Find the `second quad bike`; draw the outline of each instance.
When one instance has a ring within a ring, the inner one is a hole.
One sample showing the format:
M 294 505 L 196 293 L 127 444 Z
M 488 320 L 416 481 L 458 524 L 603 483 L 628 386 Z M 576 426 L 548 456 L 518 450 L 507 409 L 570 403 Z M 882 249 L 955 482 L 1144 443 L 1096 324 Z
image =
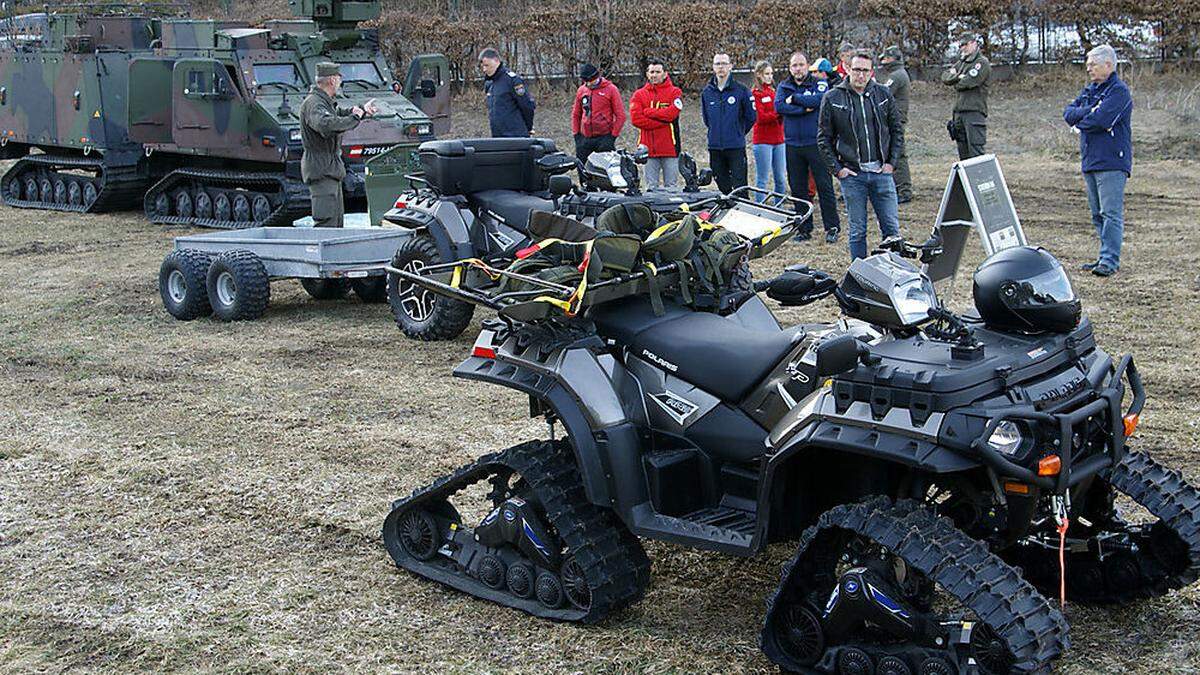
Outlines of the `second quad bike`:
M 560 152 L 550 139 L 487 138 L 423 142 L 418 151 L 423 172 L 409 177 L 421 187 L 401 193 L 382 220 L 414 234 L 396 252 L 393 267 L 415 271 L 425 266 L 469 258 L 492 261 L 512 258 L 515 253 L 531 243 L 528 229 L 531 212 L 559 212 L 588 223 L 611 206 L 643 204 L 659 215 L 702 206 L 721 197 L 720 193 L 698 189 L 712 177 L 706 170 L 697 171 L 694 162 L 684 162 L 685 191 L 640 191 L 636 156 L 623 152 L 596 153 L 582 167 L 574 157 Z M 451 339 L 463 332 L 473 313 L 473 305 L 423 290 L 396 275 L 389 276 L 389 299 L 397 325 L 408 337 L 425 340 Z M 582 188 L 575 187 L 567 173 L 579 168 Z
M 702 309 L 681 296 L 681 276 L 702 276 L 683 260 L 646 267 L 658 229 L 643 239 L 641 265 L 606 248 L 587 263 L 603 271 L 585 292 L 542 275 L 488 266 L 478 287 L 460 272 L 478 262 L 395 272 L 424 290 L 498 309 L 453 375 L 527 394 L 531 416 L 546 419 L 550 435 L 487 455 L 393 503 L 382 530 L 387 549 L 397 566 L 466 593 L 546 618 L 591 624 L 641 598 L 651 573 L 639 537 L 743 556 L 756 555 L 772 542 L 795 541 L 797 547 L 768 603 L 760 642 L 765 655 L 784 669 L 803 672 L 908 674 L 1044 672 L 1070 647 L 1061 601 L 1106 605 L 1159 596 L 1194 582 L 1200 572 L 1200 493 L 1173 472 L 1130 446 L 1146 396 L 1133 358 L 1103 351 L 1060 264 L 1042 249 L 1022 247 L 994 254 L 974 274 L 975 309 L 960 315 L 943 308 L 922 265 L 943 256 L 938 236 L 919 246 L 896 240 L 851 266 L 840 281 L 819 271 L 793 267 L 776 279 L 746 286 L 746 274 L 728 274 L 727 301 Z M 757 291 L 795 307 L 833 296 L 843 315 L 835 322 L 781 327 Z M 558 243 L 539 247 L 536 256 L 562 248 L 562 268 L 624 233 L 562 226 Z M 482 486 L 482 517 L 464 518 L 464 498 Z M 761 238 L 747 238 L 738 264 L 768 249 Z M 684 218 L 695 226 L 696 246 L 714 236 L 712 225 Z M 1122 515 L 1137 504 L 1145 511 L 1135 524 Z

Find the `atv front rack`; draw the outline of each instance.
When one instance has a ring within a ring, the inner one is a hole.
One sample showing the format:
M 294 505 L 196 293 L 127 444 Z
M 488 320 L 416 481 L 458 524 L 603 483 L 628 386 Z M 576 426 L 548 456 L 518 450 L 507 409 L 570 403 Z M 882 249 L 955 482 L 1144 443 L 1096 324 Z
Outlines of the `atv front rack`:
M 1087 374 L 1087 381 L 1096 399 L 1069 412 L 1051 413 L 1037 410 L 1031 406 L 1012 407 L 991 415 L 983 432 L 972 444 L 972 448 L 997 474 L 1061 494 L 1100 472 L 1119 463 L 1126 454 L 1125 439 L 1128 433 L 1126 424 L 1134 424 L 1144 405 L 1146 397 L 1141 378 L 1131 355 L 1124 355 L 1105 386 L 1104 381 L 1113 361 L 1107 357 L 1098 361 Z M 1049 451 L 1059 456 L 1061 464 L 1056 476 L 1038 475 L 1037 470 L 1017 463 L 991 446 L 987 441 L 1003 421 L 1023 422 L 1033 427 L 1050 432 L 1045 444 L 1050 446 Z M 1093 419 L 1103 420 L 1107 425 L 1108 436 L 1104 451 L 1085 458 L 1076 465 L 1074 456 L 1080 439 L 1086 442 L 1088 426 Z M 1122 401 L 1127 380 L 1132 394 L 1130 406 L 1122 415 Z
M 495 310 L 501 317 L 520 322 L 536 321 L 556 317 L 572 317 L 591 306 L 625 297 L 679 287 L 683 274 L 692 274 L 686 266 L 678 262 L 658 267 L 647 264 L 633 271 L 600 281 L 589 281 L 585 285 L 569 286 L 507 269 L 514 259 L 500 257 L 488 259 L 471 258 L 425 266 L 415 271 L 386 266 L 386 271 L 423 289 L 442 296 Z M 747 260 L 760 258 L 774 251 L 787 240 L 814 209 L 811 202 L 747 186 L 726 195 L 690 205 L 690 212 L 719 228 L 724 222 L 743 229 L 750 237 L 734 229 L 743 239 L 743 255 Z M 498 292 L 502 280 L 518 282 L 523 288 Z

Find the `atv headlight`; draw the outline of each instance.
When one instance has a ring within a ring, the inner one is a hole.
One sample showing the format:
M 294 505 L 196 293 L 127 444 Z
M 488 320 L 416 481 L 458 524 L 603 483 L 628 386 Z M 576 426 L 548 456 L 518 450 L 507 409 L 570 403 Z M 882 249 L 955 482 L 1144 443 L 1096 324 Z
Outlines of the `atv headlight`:
M 996 428 L 987 440 L 988 445 L 1000 452 L 1011 457 L 1016 455 L 1024 440 L 1019 426 L 1014 421 L 1004 420 L 998 424 Z
M 932 288 L 927 286 L 925 280 L 919 276 L 904 281 L 894 288 L 892 292 L 893 305 L 902 323 L 906 326 L 918 324 L 928 319 L 928 312 L 935 306 L 937 301 Z

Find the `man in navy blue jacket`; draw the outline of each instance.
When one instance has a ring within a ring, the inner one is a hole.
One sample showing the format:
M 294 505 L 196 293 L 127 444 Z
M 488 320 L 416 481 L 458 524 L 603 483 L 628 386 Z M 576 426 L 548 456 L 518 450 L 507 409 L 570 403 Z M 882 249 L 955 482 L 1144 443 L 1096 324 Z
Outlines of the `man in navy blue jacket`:
M 1110 45 L 1101 45 L 1087 53 L 1086 68 L 1091 81 L 1064 111 L 1064 119 L 1080 136 L 1082 171 L 1087 188 L 1092 220 L 1100 242 L 1100 252 L 1096 262 L 1084 264 L 1082 268 L 1102 277 L 1112 276 L 1119 268 L 1124 226 L 1123 206 L 1125 185 L 1132 167 L 1131 123 L 1133 104 L 1129 89 L 1116 73 L 1116 52 Z
M 713 76 L 701 94 L 702 117 L 706 126 L 711 168 L 719 190 L 726 194 L 738 187 L 747 185 L 746 135 L 753 127 L 757 117 L 750 90 L 732 77 L 732 62 L 728 54 L 718 53 L 713 58 Z
M 480 67 L 485 76 L 486 101 L 492 137 L 529 137 L 532 129 L 536 104 L 521 77 L 505 67 L 496 48 L 486 48 L 479 54 Z
M 812 199 L 808 178 L 811 170 L 819 198 L 822 219 L 828 243 L 836 242 L 840 228 L 839 212 L 831 176 L 817 146 L 818 117 L 821 101 L 829 87 L 827 80 L 810 71 L 806 55 L 798 50 L 790 57 L 789 68 L 791 76 L 779 84 L 776 93 L 775 106 L 784 123 L 788 180 L 791 193 L 807 201 Z M 813 224 L 810 217 L 802 223 L 796 236 L 797 241 L 811 239 Z

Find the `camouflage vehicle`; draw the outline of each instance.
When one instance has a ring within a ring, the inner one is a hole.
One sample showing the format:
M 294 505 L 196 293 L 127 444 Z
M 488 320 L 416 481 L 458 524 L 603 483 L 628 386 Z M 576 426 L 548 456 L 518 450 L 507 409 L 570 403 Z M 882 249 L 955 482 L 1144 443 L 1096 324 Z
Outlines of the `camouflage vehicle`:
M 365 199 L 365 160 L 397 145 L 413 148 L 449 128 L 449 63 L 440 55 L 418 56 L 403 80 L 395 80 L 381 50 L 377 31 L 357 26 L 380 15 L 380 1 L 289 0 L 296 19 L 269 21 L 258 29 L 236 22 L 151 16 L 114 12 L 120 5 L 98 5 L 84 13 L 32 13 L 0 20 L 0 159 L 19 159 L 0 180 L 4 201 L 13 207 L 89 212 L 126 208 L 142 198 L 147 216 L 155 222 L 229 228 L 288 224 L 309 211 L 309 193 L 300 178 L 301 145 L 298 110 L 314 79 L 315 63 L 330 60 L 342 64 L 344 106 L 375 99 L 382 112 L 343 137 L 348 174 L 343 189 L 348 201 Z

